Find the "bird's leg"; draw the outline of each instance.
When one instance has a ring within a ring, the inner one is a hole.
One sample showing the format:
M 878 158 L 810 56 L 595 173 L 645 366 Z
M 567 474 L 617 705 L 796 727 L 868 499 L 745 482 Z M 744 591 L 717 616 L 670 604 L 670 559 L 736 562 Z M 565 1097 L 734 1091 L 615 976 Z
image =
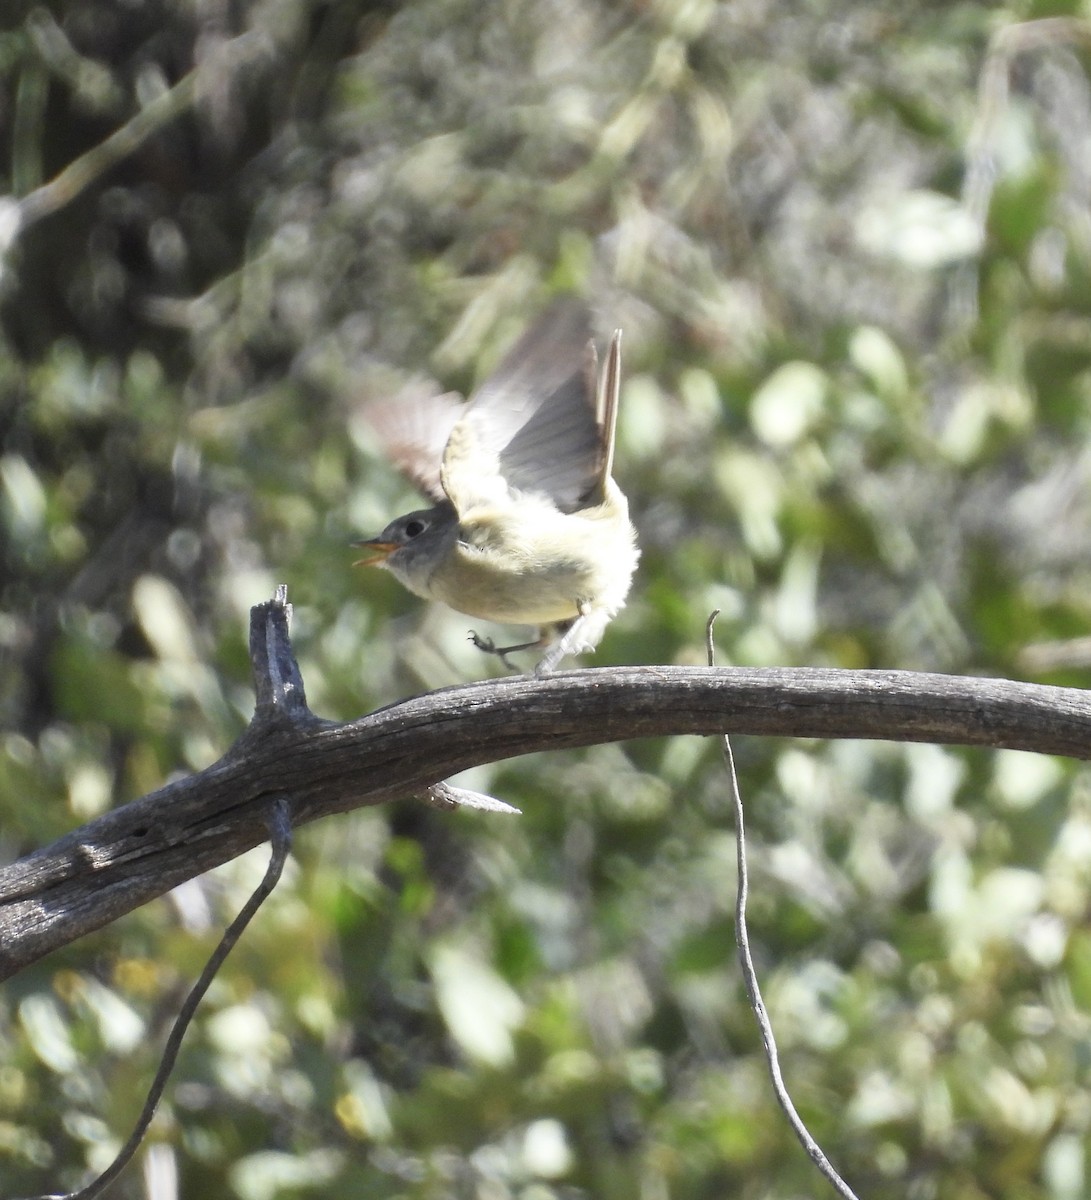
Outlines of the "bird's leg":
M 510 662 L 506 656 L 510 653 L 539 648 L 544 644 L 544 639 L 540 637 L 532 641 L 505 647 L 497 647 L 492 638 L 483 638 L 474 631 L 470 631 L 469 640 L 481 651 L 488 654 L 496 655 L 508 670 L 515 672 L 519 671 L 518 666 Z
M 563 639 L 552 644 L 534 668 L 534 675 L 539 678 L 552 674 L 567 652 L 563 645 Z
M 556 624 L 553 629 L 558 636 L 548 647 L 543 656 L 534 669 L 535 676 L 539 678 L 551 674 L 579 641 L 579 636 L 587 614 L 587 601 L 577 601 L 577 609 L 580 615 L 570 620 Z M 538 644 L 545 644 L 544 636 Z

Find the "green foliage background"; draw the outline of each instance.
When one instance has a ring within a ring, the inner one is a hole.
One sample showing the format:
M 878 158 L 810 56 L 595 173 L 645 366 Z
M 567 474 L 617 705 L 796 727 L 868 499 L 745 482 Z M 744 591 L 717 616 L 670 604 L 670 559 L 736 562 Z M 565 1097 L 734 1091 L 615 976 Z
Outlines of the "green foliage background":
M 492 669 L 465 641 L 466 619 L 425 609 L 385 577 L 351 571 L 348 545 L 412 501 L 353 416 L 358 400 L 420 372 L 467 391 L 555 291 L 592 297 L 605 332 L 624 326 L 627 363 L 618 466 L 644 547 L 637 587 L 594 662 L 701 662 L 705 615 L 720 606 L 721 663 L 927 669 L 1087 686 L 1091 673 L 1091 99 L 1086 52 L 1072 35 L 1017 56 L 1003 104 L 977 93 L 990 33 L 1019 21 L 1087 13 L 1081 3 L 623 0 L 239 0 L 53 0 L 42 8 L 8 0 L 0 40 L 3 190 L 25 197 L 199 64 L 196 103 L 115 168 L 10 242 L 0 279 L 0 853 L 10 861 L 104 810 L 215 760 L 246 725 L 252 700 L 245 651 L 248 608 L 288 583 L 297 649 L 314 711 L 339 719 Z M 210 992 L 144 1154 L 114 1195 L 179 1195 L 648 1200 L 815 1195 L 822 1188 L 776 1112 L 733 953 L 734 843 L 717 747 L 690 738 L 494 764 L 469 782 L 524 809 L 521 819 L 435 812 L 409 801 L 300 830 L 288 875 Z M 753 833 L 752 934 L 791 1089 L 814 1133 L 862 1196 L 1064 1198 L 1085 1195 L 1091 1107 L 1091 782 L 1076 763 L 948 747 L 750 740 L 736 746 Z M 261 850 L 23 971 L 0 995 L 0 1177 L 5 1195 L 61 1190 L 105 1163 L 132 1124 L 179 996 L 265 866 Z M 983 241 L 958 196 L 974 161 L 995 180 Z M 257 58 L 234 70 L 224 46 L 246 30 L 265 40 Z

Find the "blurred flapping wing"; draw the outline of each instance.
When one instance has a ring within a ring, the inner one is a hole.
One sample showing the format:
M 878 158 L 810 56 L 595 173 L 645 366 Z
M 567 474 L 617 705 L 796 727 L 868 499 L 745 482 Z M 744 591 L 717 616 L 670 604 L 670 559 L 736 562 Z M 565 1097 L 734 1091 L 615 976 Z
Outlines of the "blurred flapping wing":
M 602 473 L 607 454 L 600 417 L 596 381 L 597 371 L 588 310 L 581 302 L 567 298 L 556 302 L 523 334 L 487 381 L 477 390 L 454 428 L 444 458 L 442 477 L 444 488 L 461 515 L 476 505 L 496 503 L 512 490 L 539 494 L 567 513 L 585 507 L 601 490 Z
M 447 498 L 439 478 L 445 448 L 452 430 L 466 409 L 459 394 L 454 392 L 440 393 L 435 384 L 428 380 L 417 378 L 406 383 L 396 394 L 366 403 L 359 412 L 375 434 L 386 457 L 410 482 L 432 501 L 438 502 Z

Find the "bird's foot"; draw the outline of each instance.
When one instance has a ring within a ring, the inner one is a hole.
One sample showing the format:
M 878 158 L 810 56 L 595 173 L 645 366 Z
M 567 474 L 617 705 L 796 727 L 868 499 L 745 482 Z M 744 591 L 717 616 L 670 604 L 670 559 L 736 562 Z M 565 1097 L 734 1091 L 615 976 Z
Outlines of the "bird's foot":
M 509 671 L 518 672 L 520 668 L 506 657 L 510 653 L 539 648 L 542 644 L 540 639 L 529 642 L 499 648 L 491 637 L 483 638 L 474 631 L 470 631 L 469 640 L 480 650 L 485 653 L 497 656 Z

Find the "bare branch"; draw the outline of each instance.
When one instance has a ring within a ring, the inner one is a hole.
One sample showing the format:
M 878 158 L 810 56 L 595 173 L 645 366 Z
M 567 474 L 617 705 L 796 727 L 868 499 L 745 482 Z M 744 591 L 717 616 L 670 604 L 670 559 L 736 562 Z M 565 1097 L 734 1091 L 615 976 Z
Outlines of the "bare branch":
M 533 752 L 662 735 L 738 733 L 817 738 L 869 738 L 1010 748 L 1091 759 L 1091 694 L 1078 690 L 1006 681 L 914 673 L 793 668 L 624 667 L 570 671 L 544 679 L 521 677 L 483 681 L 414 697 L 342 725 L 320 720 L 307 711 L 287 641 L 287 624 L 258 605 L 251 619 L 263 623 L 254 666 L 258 697 L 267 697 L 273 708 L 256 713 L 253 724 L 221 760 L 206 770 L 117 808 L 0 871 L 0 978 L 266 840 L 265 814 L 272 796 L 290 794 L 294 825 L 425 791 L 459 770 Z M 280 684 L 263 679 L 278 662 Z
M 287 601 L 287 586 L 279 584 L 272 601 L 252 609 L 249 648 L 256 693 L 255 724 L 279 723 L 308 725 L 322 722 L 312 714 L 307 706 L 304 684 L 290 644 L 290 626 L 292 607 Z

